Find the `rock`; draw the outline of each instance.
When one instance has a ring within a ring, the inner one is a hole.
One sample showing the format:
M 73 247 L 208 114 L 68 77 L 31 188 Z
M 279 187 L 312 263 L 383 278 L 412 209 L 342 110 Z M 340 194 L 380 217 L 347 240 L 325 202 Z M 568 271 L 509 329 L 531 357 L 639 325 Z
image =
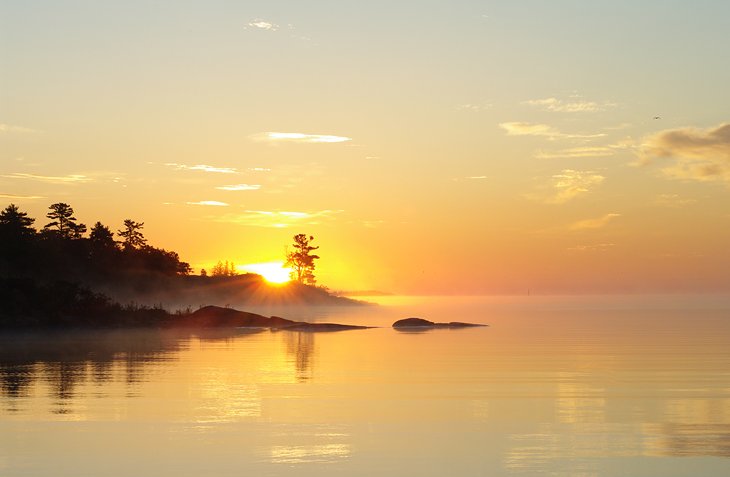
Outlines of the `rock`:
M 300 331 L 312 332 L 319 331 L 338 331 L 370 328 L 366 326 L 349 325 L 332 323 L 312 323 L 289 320 L 278 316 L 267 317 L 253 313 L 215 306 L 206 306 L 188 315 L 177 318 L 170 325 L 175 326 L 204 327 L 266 328 L 273 330 Z
M 409 327 L 435 327 L 436 323 L 420 318 L 411 317 L 413 318 L 408 318 L 399 320 L 392 324 L 393 328 Z
M 420 329 L 445 328 L 485 327 L 489 325 L 459 322 L 439 323 L 434 322 L 420 318 L 412 317 L 410 318 L 402 319 L 395 322 L 392 326 L 397 329 L 413 329 L 411 328 Z
M 350 325 L 331 323 L 309 323 L 304 322 L 278 328 L 281 330 L 288 331 L 320 332 L 328 332 L 361 329 L 368 329 L 372 327 L 354 325 Z

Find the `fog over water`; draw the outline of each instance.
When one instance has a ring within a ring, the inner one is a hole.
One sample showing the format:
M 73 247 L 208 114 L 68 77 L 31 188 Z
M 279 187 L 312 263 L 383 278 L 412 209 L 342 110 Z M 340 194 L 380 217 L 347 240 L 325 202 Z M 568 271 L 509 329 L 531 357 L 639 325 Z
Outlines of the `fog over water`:
M 727 297 L 633 297 L 429 297 L 380 297 L 381 306 L 333 308 L 251 309 L 288 318 L 378 326 L 372 329 L 324 333 L 234 329 L 196 330 L 90 330 L 0 333 L 0 475 L 6 476 L 256 475 L 612 475 L 657 476 L 724 475 L 730 471 L 730 301 Z M 405 332 L 389 328 L 394 320 L 416 315 L 433 321 L 464 321 L 489 324 L 486 328 Z

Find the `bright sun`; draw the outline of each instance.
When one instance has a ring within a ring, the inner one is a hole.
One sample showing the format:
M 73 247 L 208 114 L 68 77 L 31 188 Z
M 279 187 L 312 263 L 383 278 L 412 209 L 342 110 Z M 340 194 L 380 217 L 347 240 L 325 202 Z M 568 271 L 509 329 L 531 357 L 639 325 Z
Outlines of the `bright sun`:
M 245 271 L 255 273 L 261 275 L 268 282 L 278 284 L 284 283 L 290 281 L 290 273 L 291 269 L 284 266 L 284 262 L 272 262 L 249 264 L 237 267 Z

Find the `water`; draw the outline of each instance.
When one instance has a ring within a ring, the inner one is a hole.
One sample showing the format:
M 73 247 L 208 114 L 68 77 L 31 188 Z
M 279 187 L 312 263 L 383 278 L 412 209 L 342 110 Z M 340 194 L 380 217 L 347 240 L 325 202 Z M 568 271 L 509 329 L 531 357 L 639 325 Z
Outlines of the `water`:
M 349 309 L 269 310 L 290 318 L 385 326 L 381 328 L 330 333 L 314 333 L 231 330 L 123 330 L 0 334 L 0 476 L 238 476 L 242 475 L 537 476 L 690 476 L 730 475 L 730 301 L 723 297 L 485 298 L 393 298 L 382 299 L 385 306 Z M 388 327 L 394 320 L 415 315 L 436 321 L 467 321 L 491 324 L 488 328 L 399 332 Z

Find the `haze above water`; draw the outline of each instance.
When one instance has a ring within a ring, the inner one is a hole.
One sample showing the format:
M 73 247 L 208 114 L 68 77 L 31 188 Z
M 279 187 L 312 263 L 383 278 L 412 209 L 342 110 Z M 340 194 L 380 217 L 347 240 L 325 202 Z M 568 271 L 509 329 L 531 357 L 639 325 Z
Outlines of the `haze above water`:
M 383 326 L 369 330 L 328 333 L 277 332 L 242 330 L 122 330 L 0 334 L 0 476 L 384 475 L 388 476 L 613 475 L 652 476 L 728 475 L 730 464 L 730 298 L 706 297 L 494 298 L 381 298 L 382 306 L 353 309 L 264 310 L 290 318 Z M 487 328 L 401 332 L 389 328 L 393 320 L 415 315 L 436 321 L 467 321 L 491 324 Z

